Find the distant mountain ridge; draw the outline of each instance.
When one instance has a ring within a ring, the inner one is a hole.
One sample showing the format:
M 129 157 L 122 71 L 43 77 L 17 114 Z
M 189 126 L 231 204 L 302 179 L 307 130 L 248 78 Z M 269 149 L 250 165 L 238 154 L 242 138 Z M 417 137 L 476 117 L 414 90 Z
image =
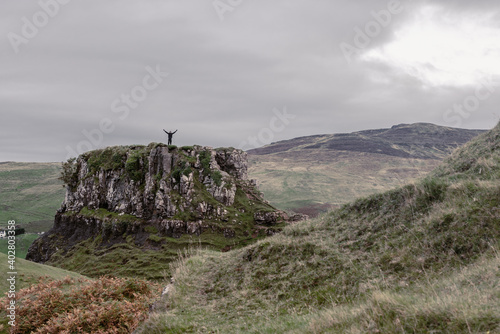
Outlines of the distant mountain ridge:
M 274 143 L 260 148 L 249 150 L 248 154 L 263 155 L 302 150 L 310 150 L 315 149 L 360 152 L 382 154 L 395 157 L 425 159 L 441 159 L 448 155 L 456 148 L 464 144 L 478 135 L 485 132 L 485 130 L 476 130 L 462 129 L 440 126 L 429 123 L 416 123 L 412 124 L 399 124 L 387 129 L 381 129 L 367 130 L 350 133 L 329 134 L 301 137 Z
M 283 210 L 291 210 L 312 216 L 364 196 L 385 191 L 420 178 L 433 169 L 456 149 L 486 131 L 451 128 L 427 123 L 401 124 L 385 129 L 367 130 L 349 133 L 315 135 L 302 137 L 281 141 L 259 148 L 247 151 L 249 162 L 249 175 L 259 181 L 259 188 L 273 205 Z

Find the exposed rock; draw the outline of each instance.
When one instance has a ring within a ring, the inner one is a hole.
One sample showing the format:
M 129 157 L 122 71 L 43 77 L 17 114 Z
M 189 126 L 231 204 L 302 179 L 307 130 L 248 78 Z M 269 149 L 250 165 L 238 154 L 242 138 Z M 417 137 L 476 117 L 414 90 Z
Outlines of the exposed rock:
M 242 151 L 234 149 L 220 149 L 216 151 L 215 158 L 217 162 L 221 169 L 225 171 L 234 177 L 243 180 L 247 180 L 248 178 L 247 157 L 244 151 L 242 155 L 237 153 Z
M 56 215 L 54 228 L 33 243 L 26 258 L 38 262 L 48 262 L 55 253 L 64 254 L 85 240 L 100 240 L 100 247 L 106 248 L 116 244 L 131 243 L 139 248 L 159 249 L 167 242 L 165 238 L 180 238 L 184 235 L 202 238 L 206 234 L 205 242 L 221 249 L 229 249 L 236 246 L 239 238 L 246 243 L 249 235 L 256 238 L 277 233 L 287 217 L 264 201 L 255 186 L 255 181 L 248 180 L 247 169 L 247 156 L 245 152 L 231 148 L 227 149 L 214 149 L 200 146 L 175 148 L 160 144 L 152 144 L 148 146 L 115 147 L 89 152 L 78 157 L 64 177 L 67 184 L 67 192 L 63 203 Z M 262 225 L 273 225 L 272 229 L 260 226 L 256 234 L 250 221 Z
M 274 225 L 281 221 L 288 220 L 288 216 L 283 212 L 278 211 L 272 212 L 260 212 L 260 211 L 254 213 L 254 219 L 257 224 L 270 225 Z
M 298 213 L 297 213 L 290 216 L 289 215 L 288 221 L 291 222 L 296 222 L 306 220 L 310 219 L 309 218 L 309 216 L 304 214 Z
M 159 146 L 145 152 L 139 164 L 146 170 L 141 181 L 131 179 L 127 172 L 127 165 L 115 170 L 101 169 L 97 171 L 89 171 L 89 154 L 80 156 L 76 162 L 78 173 L 78 184 L 75 190 L 68 188 L 63 205 L 64 210 L 78 212 L 84 207 L 91 209 L 104 208 L 110 211 L 130 214 L 147 220 L 155 216 L 172 217 L 180 211 L 191 211 L 193 202 L 195 180 L 195 174 L 191 169 L 199 167 L 199 155 L 203 152 L 208 152 L 212 158 L 210 162 L 210 170 L 199 171 L 198 178 L 212 197 L 225 206 L 231 206 L 234 202 L 237 186 L 237 181 L 246 181 L 247 176 L 246 153 L 239 150 L 217 151 L 210 150 L 205 147 L 197 147 L 188 156 L 179 152 L 169 152 L 167 147 Z M 187 166 L 188 160 L 192 153 L 197 161 L 191 166 Z M 171 199 L 174 191 L 178 195 L 175 202 Z M 214 179 L 215 175 L 222 175 L 220 182 Z M 126 158 L 129 159 L 133 153 L 129 151 Z

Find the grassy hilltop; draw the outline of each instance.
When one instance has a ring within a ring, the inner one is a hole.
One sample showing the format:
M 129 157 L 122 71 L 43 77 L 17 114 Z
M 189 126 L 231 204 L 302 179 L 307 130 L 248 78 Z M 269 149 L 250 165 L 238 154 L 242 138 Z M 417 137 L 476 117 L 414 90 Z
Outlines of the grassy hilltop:
M 500 207 L 500 123 L 491 131 L 478 137 L 459 149 L 429 176 L 417 182 L 383 193 L 357 200 L 319 218 L 289 226 L 282 233 L 241 249 L 225 253 L 198 250 L 178 260 L 172 269 L 174 282 L 169 288 L 169 292 L 157 306 L 157 312 L 142 326 L 142 333 L 218 332 L 223 333 L 412 333 L 500 333 Z

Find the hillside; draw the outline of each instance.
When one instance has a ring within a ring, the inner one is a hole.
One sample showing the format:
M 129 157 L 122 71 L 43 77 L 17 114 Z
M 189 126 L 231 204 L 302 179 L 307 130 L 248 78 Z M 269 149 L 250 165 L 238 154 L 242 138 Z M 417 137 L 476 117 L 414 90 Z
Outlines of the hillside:
M 259 188 L 273 205 L 283 210 L 292 210 L 313 216 L 330 208 L 339 206 L 360 197 L 391 189 L 422 177 L 433 169 L 456 148 L 484 131 L 449 128 L 426 123 L 396 125 L 389 129 L 368 130 L 352 133 L 310 136 L 277 142 L 257 149 L 249 150 L 249 175 L 259 181 Z
M 396 125 L 388 129 L 367 130 L 350 133 L 308 136 L 282 141 L 248 151 L 251 155 L 264 155 L 305 150 L 312 150 L 316 149 L 342 151 L 349 151 L 380 154 L 405 158 L 422 159 L 435 159 L 444 158 L 456 148 L 480 134 L 486 132 L 482 130 L 471 130 L 445 127 L 427 123 L 417 123 L 413 124 L 404 124 Z
M 6 225 L 8 220 L 14 220 L 24 228 L 29 233 L 35 233 L 47 231 L 52 227 L 54 214 L 59 207 L 64 198 L 65 189 L 62 187 L 63 183 L 57 178 L 60 176 L 61 167 L 61 163 L 32 163 L 2 162 L 0 165 L 0 227 Z
M 180 148 L 153 143 L 147 146 L 119 146 L 88 152 L 64 164 L 63 175 L 67 190 L 65 199 L 56 215 L 53 228 L 32 244 L 26 258 L 36 262 L 45 263 L 93 276 L 108 274 L 122 276 L 138 276 L 156 279 L 162 278 L 169 269 L 169 262 L 176 258 L 179 251 L 194 247 L 204 247 L 224 251 L 243 246 L 280 231 L 289 217 L 265 202 L 247 175 L 246 153 L 232 148 L 215 149 L 198 146 Z
M 62 269 L 50 266 L 35 263 L 18 258 L 15 259 L 15 270 L 18 274 L 16 277 L 16 291 L 28 288 L 41 282 L 46 283 L 56 280 L 61 280 L 66 278 L 77 279 L 85 279 L 85 277 L 79 274 Z M 0 276 L 0 304 L 3 304 L 2 297 L 6 297 L 7 292 L 9 291 L 10 285 L 6 278 L 11 278 L 7 273 L 12 271 L 9 267 L 7 254 L 0 253 L 0 269 L 2 274 Z M 9 333 L 8 328 L 11 328 L 7 324 L 9 320 L 6 316 L 5 308 L 3 306 L 0 310 L 0 333 Z
M 500 333 L 500 296 L 498 292 L 500 275 L 500 123 L 492 130 L 479 136 L 456 151 L 428 176 L 418 181 L 390 191 L 359 199 L 317 219 L 297 223 L 285 228 L 282 233 L 241 249 L 225 253 L 198 250 L 178 261 L 173 268 L 174 276 L 166 297 L 157 306 L 157 311 L 143 326 L 142 333 L 185 332 L 282 333 Z
M 19 275 L 16 283 L 16 288 L 21 289 L 28 287 L 33 284 L 38 282 L 40 278 L 46 278 L 52 280 L 57 280 L 62 279 L 68 276 L 72 278 L 81 278 L 85 277 L 77 273 L 54 267 L 40 264 L 29 261 L 23 259 L 17 258 L 15 262 L 15 268 Z M 6 280 L 6 273 L 9 272 L 8 267 L 8 258 L 6 254 L 0 253 L 0 258 L 2 273 L 0 285 L 1 296 L 3 297 L 3 293 L 8 290 L 8 284 Z

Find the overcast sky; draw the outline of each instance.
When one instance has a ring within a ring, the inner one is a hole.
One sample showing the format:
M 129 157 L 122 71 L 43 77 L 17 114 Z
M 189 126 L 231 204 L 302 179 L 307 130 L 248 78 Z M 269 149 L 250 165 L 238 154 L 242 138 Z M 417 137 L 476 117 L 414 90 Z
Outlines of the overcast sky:
M 0 161 L 60 161 L 87 150 L 113 145 L 144 144 L 167 141 L 162 129 L 175 130 L 174 145 L 232 146 L 248 149 L 275 141 L 308 135 L 345 132 L 386 127 L 402 123 L 427 122 L 453 127 L 489 129 L 496 125 L 500 116 L 500 6 L 499 0 L 477 1 L 281 0 L 51 0 L 29 1 L 5 0 L 0 3 L 0 111 Z

